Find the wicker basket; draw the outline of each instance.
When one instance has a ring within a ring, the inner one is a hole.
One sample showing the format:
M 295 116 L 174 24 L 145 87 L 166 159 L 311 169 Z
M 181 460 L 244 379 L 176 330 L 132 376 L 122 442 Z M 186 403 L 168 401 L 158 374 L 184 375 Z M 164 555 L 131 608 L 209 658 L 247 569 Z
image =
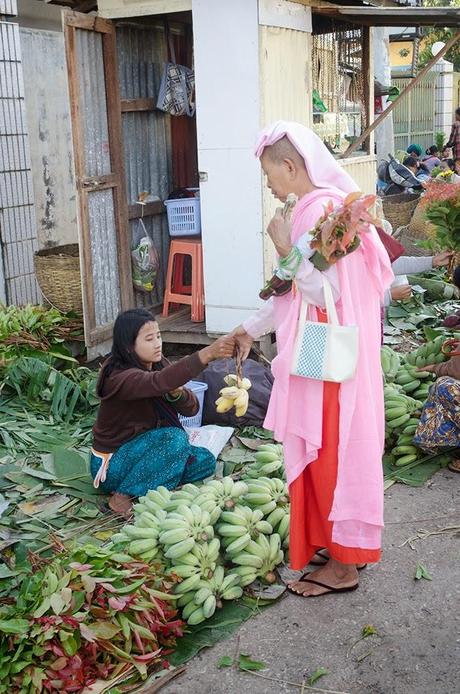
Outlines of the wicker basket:
M 402 226 L 408 225 L 411 219 L 413 213 L 418 203 L 419 198 L 419 194 L 415 193 L 404 193 L 402 194 L 391 195 L 382 198 L 382 205 L 385 218 L 390 222 L 394 230 Z
M 406 226 L 400 229 L 398 236 L 398 239 L 405 249 L 407 256 L 418 256 L 422 257 L 425 256 L 427 257 L 432 255 L 432 251 L 419 247 L 418 242 L 423 239 L 420 237 L 415 237 L 412 235 L 410 226 Z
M 38 251 L 34 257 L 36 277 L 42 293 L 48 303 L 63 312 L 75 312 L 80 314 L 83 312 L 79 254 L 78 244 L 68 244 Z
M 422 239 L 427 239 L 430 235 L 430 231 L 433 232 L 435 227 L 430 222 L 425 219 L 425 210 L 419 202 L 414 212 L 411 220 L 409 226 L 410 233 L 412 237 Z

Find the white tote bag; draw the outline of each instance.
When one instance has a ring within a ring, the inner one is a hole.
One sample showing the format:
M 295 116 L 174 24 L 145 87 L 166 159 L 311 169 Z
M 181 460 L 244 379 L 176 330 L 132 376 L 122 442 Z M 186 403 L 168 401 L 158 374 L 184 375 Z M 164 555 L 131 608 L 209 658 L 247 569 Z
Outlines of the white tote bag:
M 330 284 L 323 273 L 323 284 L 326 310 L 329 322 L 325 323 L 306 320 L 308 303 L 303 299 L 299 317 L 291 371 L 292 375 L 324 381 L 341 382 L 353 378 L 357 366 L 359 343 L 359 328 L 355 326 L 340 326 Z

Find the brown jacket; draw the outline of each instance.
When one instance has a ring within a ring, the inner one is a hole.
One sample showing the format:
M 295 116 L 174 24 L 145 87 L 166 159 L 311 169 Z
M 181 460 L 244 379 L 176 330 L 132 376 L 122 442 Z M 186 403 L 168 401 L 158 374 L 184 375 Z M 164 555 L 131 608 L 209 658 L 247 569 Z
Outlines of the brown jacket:
M 113 371 L 106 379 L 99 409 L 93 431 L 93 448 L 100 452 L 113 452 L 123 444 L 138 435 L 161 425 L 160 417 L 156 406 L 157 402 L 170 405 L 180 414 L 188 417 L 197 414 L 199 407 L 195 394 L 185 388 L 180 399 L 170 404 L 163 398 L 166 394 L 182 386 L 204 369 L 197 352 L 170 365 L 162 361 L 163 368 L 159 370 L 146 371 L 136 368 Z

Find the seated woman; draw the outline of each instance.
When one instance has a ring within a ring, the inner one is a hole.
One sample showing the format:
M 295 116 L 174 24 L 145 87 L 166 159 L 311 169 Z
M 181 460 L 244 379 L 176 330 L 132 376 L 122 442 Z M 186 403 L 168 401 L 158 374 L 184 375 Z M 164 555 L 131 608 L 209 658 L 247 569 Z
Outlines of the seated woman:
M 172 489 L 183 483 L 200 480 L 214 473 L 216 460 L 207 449 L 191 446 L 178 418 L 178 414 L 189 417 L 198 413 L 199 405 L 194 393 L 182 386 L 197 376 L 210 361 L 233 357 L 234 338 L 223 336 L 210 345 L 172 364 L 162 357 L 162 341 L 158 324 L 150 312 L 144 309 L 132 309 L 119 314 L 114 324 L 112 353 L 101 368 L 96 390 L 101 402 L 93 432 L 93 445 L 90 466 L 95 486 L 111 494 L 109 505 L 112 510 L 125 516 L 130 516 L 132 505 L 131 498 L 140 496 L 160 485 Z
M 414 437 L 414 444 L 428 453 L 436 453 L 453 448 L 460 448 L 460 342 L 458 342 L 453 355 L 447 362 L 423 367 L 423 370 L 435 373 L 438 378 L 431 388 L 426 402 L 423 408 L 420 422 Z M 460 472 L 460 459 L 454 459 L 448 466 L 452 471 Z

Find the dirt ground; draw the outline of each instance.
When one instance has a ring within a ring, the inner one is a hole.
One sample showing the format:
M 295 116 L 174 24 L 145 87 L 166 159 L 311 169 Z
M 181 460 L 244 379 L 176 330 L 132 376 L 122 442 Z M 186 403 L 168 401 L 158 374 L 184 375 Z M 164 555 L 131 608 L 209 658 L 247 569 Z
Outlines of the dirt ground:
M 167 694 L 277 694 L 294 692 L 325 691 L 339 694 L 457 694 L 460 689 L 460 475 L 445 470 L 436 474 L 423 489 L 394 484 L 386 493 L 386 523 L 383 561 L 362 571 L 360 589 L 353 593 L 307 600 L 288 594 L 272 607 L 245 623 L 232 638 L 202 652 L 187 665 L 186 672 L 163 689 Z M 218 669 L 217 662 L 224 655 L 234 656 L 236 649 L 266 663 L 267 667 L 258 674 L 271 679 L 266 679 L 231 668 Z M 455 529 L 415 541 L 412 547 L 403 543 L 421 530 L 438 531 L 449 527 Z M 329 672 L 316 682 L 317 689 L 301 688 L 320 666 Z M 413 580 L 418 563 L 425 565 L 433 580 Z M 372 625 L 379 632 L 352 645 L 358 640 L 365 625 Z

